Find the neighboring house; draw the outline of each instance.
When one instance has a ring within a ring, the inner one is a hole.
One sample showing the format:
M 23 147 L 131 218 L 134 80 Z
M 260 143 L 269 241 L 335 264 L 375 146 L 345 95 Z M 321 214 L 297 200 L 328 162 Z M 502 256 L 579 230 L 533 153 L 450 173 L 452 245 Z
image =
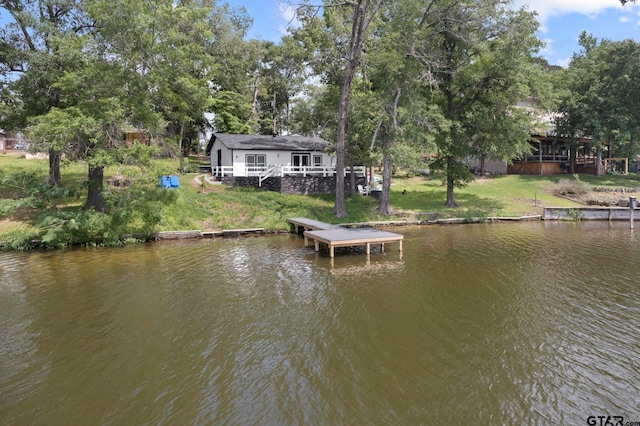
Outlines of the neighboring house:
M 212 174 L 219 177 L 226 176 L 240 177 L 251 176 L 260 176 L 270 172 L 279 175 L 306 173 L 329 173 L 335 169 L 335 158 L 325 151 L 330 143 L 320 138 L 295 135 L 280 136 L 260 135 L 242 135 L 215 133 L 211 136 L 205 152 L 211 157 Z
M 513 163 L 508 165 L 508 174 L 527 174 L 546 175 L 568 173 L 571 167 L 571 138 L 554 135 L 541 135 L 533 134 L 530 143 L 532 147 L 532 154 L 525 154 L 520 158 L 513 160 Z M 581 138 L 577 140 L 578 148 L 575 154 L 574 169 L 575 173 L 588 173 L 595 174 L 596 170 L 596 156 L 591 148 L 590 139 L 586 138 Z
M 128 148 L 136 141 L 137 141 L 145 145 L 150 145 L 150 140 L 147 134 L 141 131 L 133 129 L 123 131 L 123 138 Z
M 551 111 L 544 111 L 537 108 L 534 100 L 529 99 L 520 103 L 516 106 L 527 110 L 534 118 L 537 124 L 531 131 L 530 136 L 531 153 L 524 153 L 518 158 L 513 159 L 511 163 L 487 159 L 485 163 L 485 170 L 490 173 L 503 174 L 546 175 L 566 173 L 570 172 L 572 155 L 571 148 L 571 138 L 557 134 L 556 121 L 558 113 Z M 574 172 L 579 173 L 596 173 L 596 154 L 591 148 L 591 140 L 587 138 L 579 138 L 575 141 L 578 148 L 574 154 Z M 468 162 L 470 169 L 475 170 L 480 169 L 480 161 L 472 158 Z
M 245 135 L 213 133 L 206 148 L 206 154 L 210 156 L 211 171 L 216 180 L 228 185 L 251 186 L 288 194 L 328 194 L 335 193 L 335 157 L 326 151 L 330 143 L 318 137 L 308 137 L 297 135 L 278 136 L 262 135 Z M 361 166 L 355 168 L 356 184 L 366 185 L 365 168 Z M 345 187 L 350 183 L 349 179 L 345 179 Z M 345 170 L 345 176 L 350 171 Z
M 536 119 L 538 127 L 531 130 L 531 153 L 524 154 L 508 166 L 508 174 L 527 174 L 546 175 L 566 173 L 570 171 L 572 158 L 571 138 L 557 133 L 556 121 L 559 116 L 557 112 L 540 110 L 531 98 L 517 105 L 529 111 Z M 574 164 L 574 172 L 579 173 L 596 173 L 596 156 L 591 147 L 591 142 L 590 138 L 579 137 L 575 142 L 578 147 L 573 156 Z
M 5 150 L 6 148 L 6 135 L 4 131 L 5 130 L 0 129 L 0 150 Z

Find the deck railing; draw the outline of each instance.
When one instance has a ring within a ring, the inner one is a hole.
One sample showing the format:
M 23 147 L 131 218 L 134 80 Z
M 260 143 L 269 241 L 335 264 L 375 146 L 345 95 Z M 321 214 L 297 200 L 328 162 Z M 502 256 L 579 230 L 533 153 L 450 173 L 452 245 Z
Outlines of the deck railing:
M 314 176 L 333 176 L 337 173 L 335 167 L 319 166 L 294 166 L 286 165 L 281 167 L 281 176 L 290 175 L 300 175 L 304 177 L 309 175 Z M 366 172 L 366 166 L 358 166 L 354 168 L 356 175 L 360 176 L 364 176 Z M 345 175 L 350 172 L 350 168 L 345 168 Z
M 273 165 L 266 167 L 246 167 L 242 169 L 242 174 L 238 175 L 234 172 L 238 170 L 231 166 L 211 166 L 212 175 L 218 177 L 249 176 L 256 176 L 260 178 L 260 186 L 267 177 L 277 176 L 281 177 L 286 176 L 321 176 L 325 177 L 330 176 L 335 176 L 337 170 L 332 166 L 302 166 L 280 165 Z M 358 166 L 353 168 L 357 176 L 366 176 L 366 166 Z M 345 168 L 345 176 L 350 172 L 351 168 Z
M 556 155 L 527 155 L 523 158 L 512 161 L 515 163 L 542 163 L 540 162 L 549 163 L 569 163 L 570 159 L 568 156 Z M 596 156 L 578 156 L 575 160 L 575 164 L 592 165 L 596 163 Z
M 275 176 L 278 171 L 280 167 L 280 166 L 277 165 L 273 165 L 262 174 L 259 177 L 259 187 L 261 187 L 264 180 L 265 180 L 270 177 Z
M 232 176 L 234 175 L 234 168 L 231 166 L 212 166 L 212 175 L 217 177 Z

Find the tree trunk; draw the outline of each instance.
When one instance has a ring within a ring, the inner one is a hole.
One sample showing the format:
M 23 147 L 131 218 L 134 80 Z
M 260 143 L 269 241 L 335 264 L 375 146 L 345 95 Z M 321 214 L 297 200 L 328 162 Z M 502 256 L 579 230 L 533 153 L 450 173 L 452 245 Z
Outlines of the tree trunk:
M 572 143 L 570 146 L 570 153 L 569 160 L 570 170 L 570 174 L 575 174 L 575 165 L 577 157 L 577 153 L 578 145 L 577 143 Z
M 54 186 L 59 186 L 61 183 L 60 166 L 61 152 L 51 149 L 49 151 L 49 177 L 48 181 L 49 185 Z
M 370 0 L 356 2 L 348 2 L 353 8 L 350 42 L 343 83 L 341 89 L 341 94 L 338 115 L 338 125 L 336 139 L 336 195 L 334 213 L 337 217 L 343 217 L 347 215 L 344 204 L 344 176 L 345 164 L 344 160 L 345 150 L 346 122 L 350 91 L 351 84 L 360 61 L 365 35 L 369 25 L 376 15 L 383 3 L 383 0 L 377 0 L 372 7 Z
M 391 154 L 391 142 L 388 137 L 384 137 L 383 148 L 383 172 L 382 170 L 383 184 L 380 199 L 380 203 L 377 209 L 378 213 L 385 215 L 391 214 L 390 203 L 390 190 L 393 168 L 393 160 Z
M 485 175 L 486 170 L 485 167 L 486 156 L 483 155 L 480 160 L 480 176 L 484 177 Z
M 183 143 L 184 131 L 185 127 L 184 123 L 185 122 L 181 123 L 178 143 L 179 159 L 179 168 L 181 173 L 186 173 L 184 157 L 185 157 L 183 150 Z
M 256 71 L 254 75 L 252 95 L 252 109 L 250 117 L 250 120 L 256 123 L 259 121 L 259 101 L 258 97 L 259 91 L 259 80 L 260 74 Z
M 106 212 L 106 205 L 103 194 L 103 167 L 99 167 L 89 166 L 88 173 L 88 191 L 87 200 L 83 210 L 88 210 L 93 208 L 95 210 L 102 213 Z
M 356 69 L 348 63 L 344 82 L 341 89 L 341 95 L 338 116 L 338 125 L 336 141 L 336 193 L 334 211 L 335 217 L 345 217 L 347 213 L 345 208 L 344 199 L 345 184 L 344 180 L 345 164 L 345 140 L 347 112 L 351 82 Z
M 455 208 L 459 207 L 455 201 L 454 194 L 454 171 L 453 173 L 454 165 L 454 158 L 450 155 L 447 159 L 447 196 L 446 200 L 445 207 Z
M 353 198 L 356 194 L 356 179 L 353 161 L 351 161 L 350 164 L 350 194 Z
M 596 176 L 601 176 L 603 175 L 602 166 L 602 150 L 599 146 L 597 149 L 596 160 Z

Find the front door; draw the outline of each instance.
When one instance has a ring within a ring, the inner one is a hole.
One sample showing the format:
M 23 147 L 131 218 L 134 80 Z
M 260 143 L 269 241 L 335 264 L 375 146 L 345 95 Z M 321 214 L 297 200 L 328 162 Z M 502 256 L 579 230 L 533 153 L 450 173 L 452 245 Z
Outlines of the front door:
M 296 153 L 292 154 L 292 164 L 294 168 L 294 170 L 299 171 L 301 170 L 301 167 L 308 167 L 310 164 L 310 154 L 303 154 Z

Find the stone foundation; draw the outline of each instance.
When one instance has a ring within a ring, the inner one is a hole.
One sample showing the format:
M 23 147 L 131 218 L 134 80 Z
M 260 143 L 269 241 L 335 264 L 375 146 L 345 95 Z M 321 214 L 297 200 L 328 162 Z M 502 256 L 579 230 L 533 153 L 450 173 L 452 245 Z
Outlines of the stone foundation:
M 286 176 L 282 177 L 270 177 L 263 181 L 261 187 L 259 187 L 259 177 L 222 177 L 222 184 L 233 186 L 253 187 L 285 194 L 305 195 L 314 194 L 335 194 L 335 177 L 323 177 L 309 176 L 305 177 L 295 176 Z M 350 191 L 350 175 L 345 176 L 345 192 Z M 366 185 L 366 177 L 356 177 L 356 185 Z

